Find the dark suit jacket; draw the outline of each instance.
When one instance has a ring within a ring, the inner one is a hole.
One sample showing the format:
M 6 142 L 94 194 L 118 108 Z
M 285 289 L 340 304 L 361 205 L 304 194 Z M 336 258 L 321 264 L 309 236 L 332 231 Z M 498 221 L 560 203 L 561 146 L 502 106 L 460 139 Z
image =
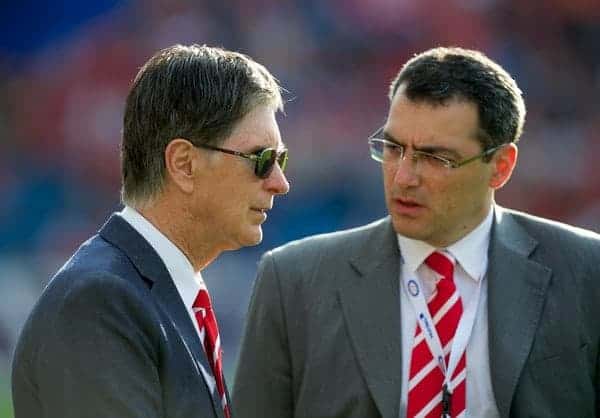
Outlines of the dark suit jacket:
M 233 393 L 234 410 L 239 418 L 275 417 L 280 418 L 398 418 L 401 387 L 401 356 L 399 274 L 399 250 L 390 218 L 357 229 L 305 239 L 267 253 L 262 260 L 250 305 Z M 497 207 L 489 248 L 488 287 L 489 355 L 493 390 L 501 417 L 580 418 L 600 417 L 600 237 L 596 234 Z
M 164 264 L 151 246 L 122 217 L 113 215 L 96 236 L 85 242 L 51 281 L 34 308 L 21 333 L 14 356 L 12 383 L 15 418 L 93 418 L 97 417 L 134 418 L 224 418 L 217 392 L 212 397 L 200 370 L 200 364 L 211 374 L 210 368 L 191 319 Z

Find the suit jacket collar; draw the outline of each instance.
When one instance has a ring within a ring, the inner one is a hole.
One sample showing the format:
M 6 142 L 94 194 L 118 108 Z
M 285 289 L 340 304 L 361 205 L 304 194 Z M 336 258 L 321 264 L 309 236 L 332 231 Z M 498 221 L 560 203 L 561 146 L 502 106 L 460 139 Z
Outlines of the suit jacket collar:
M 551 275 L 551 270 L 530 258 L 539 243 L 524 230 L 507 209 L 496 207 L 495 217 L 489 250 L 488 285 L 488 316 L 489 350 L 492 383 L 497 404 L 501 417 L 509 417 L 512 400 L 518 380 L 530 351 L 541 316 Z
M 352 252 L 350 263 L 352 270 L 351 274 L 338 277 L 338 292 L 355 353 L 370 391 L 382 416 L 398 416 L 399 408 L 401 381 L 400 300 L 399 295 L 399 268 L 400 256 L 395 234 L 390 219 L 387 218 L 371 227 L 366 227 L 369 231 Z
M 118 214 L 127 222 L 149 243 L 162 260 L 184 304 L 189 315 L 193 317 L 191 308 L 200 288 L 206 288 L 200 272 L 196 273 L 188 257 L 165 235 L 140 213 L 131 207 L 127 206 Z
M 98 234 L 107 241 L 124 252 L 134 265 L 140 274 L 142 276 L 152 284 L 156 281 L 171 281 L 170 276 L 164 264 L 152 246 L 127 222 L 122 217 L 117 214 L 113 214 L 101 228 Z
M 142 277 L 150 283 L 151 294 L 168 315 L 173 326 L 178 330 L 183 342 L 191 356 L 195 359 L 198 373 L 202 374 L 200 367 L 204 368 L 210 376 L 212 370 L 208 363 L 195 328 L 189 316 L 177 290 L 163 262 L 152 246 L 126 221 L 119 215 L 113 214 L 99 231 L 99 235 L 107 241 L 124 252 L 134 265 Z M 217 390 L 212 390 L 213 406 L 218 417 L 225 418 Z M 212 391 L 207 382 L 207 391 Z

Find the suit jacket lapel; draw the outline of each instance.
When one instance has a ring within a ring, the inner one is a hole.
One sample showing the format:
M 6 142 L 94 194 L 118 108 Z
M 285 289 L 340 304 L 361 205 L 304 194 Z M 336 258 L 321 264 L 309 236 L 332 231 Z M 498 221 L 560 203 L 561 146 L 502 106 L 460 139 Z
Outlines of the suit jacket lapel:
M 396 239 L 390 220 L 388 218 L 371 231 L 370 235 L 358 246 L 350 261 L 352 268 L 350 277 L 339 277 L 338 284 L 339 296 L 355 353 L 368 386 L 382 416 L 398 416 L 400 395 L 401 375 L 400 303 L 399 294 L 399 268 L 400 256 Z
M 208 378 L 213 379 L 212 370 L 200 342 L 197 332 L 174 284 L 169 276 L 156 281 L 152 289 L 153 295 L 169 315 L 175 328 L 177 329 L 189 353 L 195 360 L 198 371 L 203 377 L 212 399 L 216 415 L 221 418 L 225 418 L 214 380 L 209 384 L 206 379 Z M 204 368 L 204 373 L 199 369 Z
M 165 265 L 154 249 L 131 225 L 118 215 L 112 215 L 99 232 L 102 237 L 126 253 L 141 275 L 152 283 L 151 290 L 152 295 L 168 315 L 173 325 L 177 330 L 189 353 L 196 362 L 197 371 L 201 375 L 200 366 L 212 377 L 212 370 L 205 355 L 195 328 Z M 221 418 L 225 418 L 218 393 L 213 383 L 212 388 L 203 376 L 209 394 L 213 388 L 211 395 L 216 415 Z
M 535 333 L 539 323 L 552 270 L 528 258 L 538 244 L 513 218 L 509 213 L 496 206 L 495 220 L 490 243 L 488 277 L 488 309 L 489 351 L 492 382 L 496 400 L 501 417 L 508 417 L 512 400 L 518 380 L 532 345 Z

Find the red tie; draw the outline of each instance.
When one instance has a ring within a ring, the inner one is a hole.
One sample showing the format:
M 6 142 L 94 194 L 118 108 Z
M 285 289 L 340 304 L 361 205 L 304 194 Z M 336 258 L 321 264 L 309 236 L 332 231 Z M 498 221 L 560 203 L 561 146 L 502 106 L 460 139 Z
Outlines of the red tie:
M 216 383 L 217 390 L 219 394 L 224 412 L 226 418 L 230 418 L 230 412 L 225 393 L 224 379 L 222 365 L 222 352 L 217 322 L 215 316 L 208 291 L 205 289 L 200 289 L 193 305 L 193 309 L 200 331 L 201 341 L 204 347 L 206 355 L 211 366 Z
M 439 418 L 443 411 L 443 392 L 444 376 L 429 348 L 418 323 L 414 339 L 409 375 L 407 417 Z M 439 252 L 434 252 L 425 261 L 428 267 L 441 276 L 432 295 L 427 304 L 442 346 L 444 351 L 446 366 L 450 357 L 450 348 L 463 311 L 462 301 L 457 291 L 453 278 L 454 265 L 447 256 Z M 451 418 L 463 417 L 466 409 L 466 356 L 464 352 L 452 376 L 451 382 L 454 389 L 450 399 L 450 406 Z

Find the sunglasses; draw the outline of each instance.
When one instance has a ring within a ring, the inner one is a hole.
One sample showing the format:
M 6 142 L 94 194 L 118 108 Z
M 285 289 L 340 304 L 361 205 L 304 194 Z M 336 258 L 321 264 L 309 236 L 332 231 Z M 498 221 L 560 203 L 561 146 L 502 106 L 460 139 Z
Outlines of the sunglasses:
M 264 179 L 268 177 L 272 171 L 275 163 L 277 162 L 281 170 L 285 171 L 288 159 L 288 150 L 286 149 L 279 151 L 272 148 L 266 148 L 254 154 L 248 154 L 233 150 L 216 147 L 205 144 L 194 144 L 196 147 L 208 149 L 225 153 L 248 159 L 254 162 L 254 174 L 259 178 Z

